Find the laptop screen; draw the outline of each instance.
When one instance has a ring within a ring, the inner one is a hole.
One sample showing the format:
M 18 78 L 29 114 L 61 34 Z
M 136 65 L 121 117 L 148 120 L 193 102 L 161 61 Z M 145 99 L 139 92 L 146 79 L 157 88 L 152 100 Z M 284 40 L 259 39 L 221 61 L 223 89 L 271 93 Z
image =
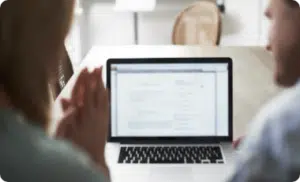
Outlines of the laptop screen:
M 171 64 L 167 63 L 147 64 L 112 64 L 110 76 L 111 88 L 111 137 L 187 137 L 220 136 L 225 137 L 229 136 L 229 93 L 229 71 L 228 63 L 186 63 Z

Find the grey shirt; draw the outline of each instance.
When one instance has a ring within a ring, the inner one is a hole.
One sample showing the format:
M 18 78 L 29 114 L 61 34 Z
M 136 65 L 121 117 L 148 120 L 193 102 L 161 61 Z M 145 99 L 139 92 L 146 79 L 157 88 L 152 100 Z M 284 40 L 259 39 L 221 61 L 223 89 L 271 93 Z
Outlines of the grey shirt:
M 253 122 L 253 126 L 242 145 L 238 157 L 236 167 L 232 174 L 228 180 L 230 182 L 257 182 L 261 181 L 266 182 L 290 182 L 295 181 L 299 178 L 300 166 L 300 82 L 295 86 L 285 91 L 267 105 L 258 115 Z
M 10 110 L 0 110 L 0 175 L 5 181 L 10 182 L 65 182 L 69 181 L 76 182 L 103 182 L 107 181 L 104 175 L 97 168 L 92 166 L 92 163 L 87 155 L 75 148 L 69 143 L 49 138 L 44 131 L 40 128 L 27 124 L 22 116 Z

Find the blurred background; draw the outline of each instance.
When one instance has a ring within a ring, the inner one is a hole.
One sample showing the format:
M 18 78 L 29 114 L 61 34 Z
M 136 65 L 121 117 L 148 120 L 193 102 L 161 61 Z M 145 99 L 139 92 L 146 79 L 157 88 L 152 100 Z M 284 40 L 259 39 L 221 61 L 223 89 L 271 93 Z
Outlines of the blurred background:
M 176 20 L 179 14 L 192 4 L 202 0 L 122 0 L 94 0 L 77 0 L 74 24 L 66 42 L 66 46 L 72 61 L 73 66 L 77 67 L 93 45 L 132 45 L 136 44 L 143 45 L 164 45 L 173 44 L 172 40 L 172 36 Z M 220 11 L 221 20 L 220 35 L 220 41 L 218 46 L 264 46 L 266 43 L 268 22 L 264 16 L 264 10 L 268 4 L 268 0 L 229 0 L 219 1 L 211 0 L 219 5 L 224 3 L 225 8 L 225 12 Z M 153 1 L 155 4 L 153 7 Z

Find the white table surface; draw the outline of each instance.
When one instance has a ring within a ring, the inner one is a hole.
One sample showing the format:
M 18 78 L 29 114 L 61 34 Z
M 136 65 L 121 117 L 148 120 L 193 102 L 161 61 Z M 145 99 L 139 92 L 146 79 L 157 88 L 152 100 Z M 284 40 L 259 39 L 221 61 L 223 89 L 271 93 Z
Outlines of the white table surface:
M 76 69 L 74 74 L 58 98 L 54 103 L 53 108 L 53 121 L 51 129 L 52 133 L 55 130 L 56 122 L 61 116 L 60 97 L 69 98 L 72 88 L 80 70 L 86 67 L 92 69 L 106 64 L 107 59 L 112 58 L 128 58 L 159 57 L 231 57 L 233 60 L 233 83 L 234 87 L 233 91 L 234 117 L 234 138 L 244 135 L 249 122 L 264 103 L 270 99 L 280 91 L 273 83 L 273 75 L 272 71 L 273 63 L 271 55 L 261 47 L 212 47 L 190 46 L 179 46 L 169 45 L 167 46 L 96 46 L 92 48 L 78 69 Z M 103 78 L 106 79 L 106 73 L 104 72 Z

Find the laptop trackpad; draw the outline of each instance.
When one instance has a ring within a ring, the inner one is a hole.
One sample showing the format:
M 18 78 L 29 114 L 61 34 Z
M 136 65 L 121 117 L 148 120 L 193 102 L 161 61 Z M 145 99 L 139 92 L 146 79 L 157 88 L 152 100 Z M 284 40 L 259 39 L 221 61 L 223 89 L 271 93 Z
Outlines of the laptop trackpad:
M 188 167 L 180 167 L 176 166 L 172 167 L 168 167 L 160 166 L 162 167 L 156 166 L 151 168 L 150 177 L 149 182 L 151 181 L 162 182 L 168 182 L 187 181 L 192 181 L 193 177 L 192 168 Z

